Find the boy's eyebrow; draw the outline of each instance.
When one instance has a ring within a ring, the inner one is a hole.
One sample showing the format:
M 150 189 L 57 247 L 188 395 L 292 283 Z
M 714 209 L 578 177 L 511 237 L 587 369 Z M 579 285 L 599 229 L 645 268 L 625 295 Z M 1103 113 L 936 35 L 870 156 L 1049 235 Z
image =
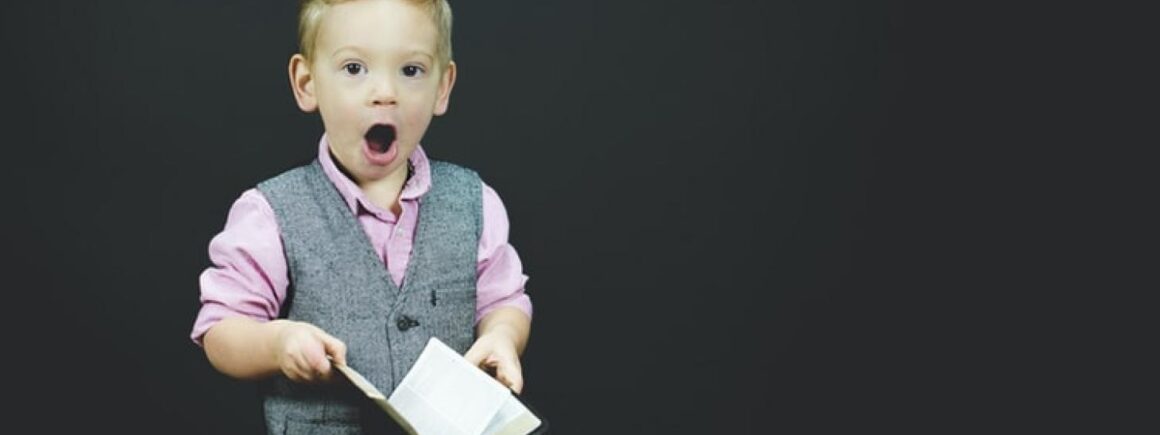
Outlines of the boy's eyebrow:
M 360 47 L 352 45 L 347 45 L 334 50 L 331 56 L 333 58 L 337 57 L 347 51 L 354 51 L 356 54 L 363 55 L 364 51 Z M 415 56 L 417 55 L 426 57 L 430 60 L 434 60 L 435 56 L 427 50 L 421 49 L 414 49 L 406 53 L 406 57 Z
M 429 60 L 433 60 L 435 59 L 434 55 L 425 50 L 417 49 L 408 53 L 408 57 L 417 55 L 425 57 Z
M 361 55 L 362 51 L 356 46 L 347 45 L 349 46 L 338 47 L 340 48 L 334 50 L 331 56 L 333 58 L 338 56 L 345 51 L 353 51 Z

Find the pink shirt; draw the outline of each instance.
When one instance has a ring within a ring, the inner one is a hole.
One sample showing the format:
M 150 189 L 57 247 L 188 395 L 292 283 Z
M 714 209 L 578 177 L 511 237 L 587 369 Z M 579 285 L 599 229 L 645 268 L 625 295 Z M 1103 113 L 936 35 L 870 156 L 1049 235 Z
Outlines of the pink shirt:
M 231 206 L 224 229 L 212 239 L 209 245 L 209 255 L 212 265 L 200 275 L 201 306 L 190 337 L 199 345 L 205 332 L 218 321 L 229 316 L 246 316 L 259 321 L 276 319 L 285 298 L 289 281 L 288 268 L 275 215 L 266 198 L 257 189 L 248 189 Z M 410 159 L 415 171 L 400 193 L 401 212 L 398 216 L 371 203 L 357 185 L 340 171 L 331 157 L 325 134 L 319 144 L 318 158 L 325 173 L 357 218 L 396 284 L 401 286 L 412 251 L 419 211 L 418 199 L 428 191 L 431 182 L 429 162 L 421 147 L 417 147 Z M 509 223 L 505 208 L 494 189 L 483 183 L 482 190 L 482 228 L 477 257 L 477 293 L 476 322 L 498 306 L 514 306 L 531 316 L 532 310 L 530 299 L 523 290 L 528 277 L 522 273 L 522 264 L 514 248 L 508 243 Z

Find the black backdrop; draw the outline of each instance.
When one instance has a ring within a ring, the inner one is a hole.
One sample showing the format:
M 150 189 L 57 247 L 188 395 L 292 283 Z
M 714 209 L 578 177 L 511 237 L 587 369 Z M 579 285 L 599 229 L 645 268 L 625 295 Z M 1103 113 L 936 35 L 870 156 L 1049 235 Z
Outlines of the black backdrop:
M 987 260 L 1027 245 L 998 247 L 987 226 L 1000 218 L 967 206 L 989 179 L 952 177 L 1008 134 L 1039 88 L 997 99 L 1007 76 L 1030 62 L 1012 53 L 1035 44 L 1007 39 L 1020 17 L 987 11 L 848 1 L 610 1 L 574 2 L 458 1 L 454 41 L 460 76 L 448 115 L 435 120 L 424 142 L 429 154 L 476 168 L 505 200 L 535 306 L 533 333 L 525 358 L 526 396 L 561 433 L 791 433 L 883 429 L 926 432 L 985 425 L 993 416 L 1020 413 L 996 404 L 1015 400 L 986 375 L 1000 359 L 960 350 L 978 330 L 950 320 L 977 299 L 971 290 L 995 287 Z M 197 275 L 207 264 L 206 247 L 236 196 L 254 183 L 311 157 L 322 128 L 317 116 L 296 110 L 284 71 L 295 46 L 295 2 L 155 1 L 38 1 L 5 6 L 3 13 L 5 172 L 4 252 L 10 393 L 20 402 L 17 413 L 50 434 L 88 428 L 147 433 L 254 433 L 262 429 L 254 390 L 215 373 L 187 337 L 198 305 Z

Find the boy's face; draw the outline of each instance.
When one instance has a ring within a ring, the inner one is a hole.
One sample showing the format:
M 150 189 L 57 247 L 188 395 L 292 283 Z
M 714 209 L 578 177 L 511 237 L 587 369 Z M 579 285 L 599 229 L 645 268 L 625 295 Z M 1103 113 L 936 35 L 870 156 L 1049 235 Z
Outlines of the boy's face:
M 290 68 L 291 80 L 299 106 L 306 111 L 320 111 L 332 152 L 358 184 L 379 180 L 394 174 L 405 174 L 406 162 L 423 136 L 433 116 L 444 114 L 455 77 L 454 63 L 441 69 L 436 57 L 438 31 L 433 21 L 425 12 L 400 0 L 359 0 L 330 6 L 320 21 L 312 59 L 307 60 L 298 55 L 291 59 Z

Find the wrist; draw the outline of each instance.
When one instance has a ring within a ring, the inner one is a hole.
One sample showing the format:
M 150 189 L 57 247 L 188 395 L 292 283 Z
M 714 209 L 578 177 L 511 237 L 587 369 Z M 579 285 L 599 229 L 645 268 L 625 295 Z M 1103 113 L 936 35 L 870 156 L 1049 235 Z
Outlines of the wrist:
M 527 339 L 530 320 L 526 314 L 514 307 L 500 307 L 486 315 L 479 324 L 478 331 L 480 338 L 486 337 L 490 340 L 500 340 L 511 345 L 517 354 L 522 354 Z
M 286 319 L 276 319 L 263 324 L 267 329 L 266 341 L 265 339 L 267 353 L 270 362 L 276 367 L 280 367 L 282 358 L 284 353 L 283 349 L 286 338 L 286 334 L 296 322 Z
M 482 341 L 490 342 L 494 349 L 498 350 L 503 353 L 511 352 L 518 357 L 522 352 L 520 345 L 520 338 L 518 333 L 514 328 L 505 325 L 490 329 L 481 337 Z
M 492 325 L 481 333 L 481 337 L 491 337 L 491 339 L 499 339 L 514 345 L 517 341 L 518 333 L 515 329 L 507 325 L 501 324 Z

